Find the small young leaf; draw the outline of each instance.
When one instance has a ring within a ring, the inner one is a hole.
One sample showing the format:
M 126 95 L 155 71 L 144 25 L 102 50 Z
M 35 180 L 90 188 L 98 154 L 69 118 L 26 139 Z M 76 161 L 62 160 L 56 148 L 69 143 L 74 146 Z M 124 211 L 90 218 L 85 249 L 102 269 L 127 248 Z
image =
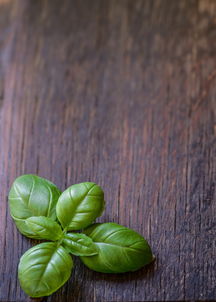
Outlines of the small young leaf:
M 35 232 L 32 232 L 26 224 L 26 219 L 22 219 L 16 218 L 11 215 L 16 225 L 16 226 L 21 233 L 27 237 L 33 238 L 36 239 L 41 239 L 37 237 L 39 236 L 37 234 L 36 236 Z
M 88 182 L 73 185 L 61 194 L 57 203 L 56 208 L 57 216 L 63 228 L 67 228 L 67 230 L 79 230 L 86 227 L 92 223 L 95 219 L 101 215 L 104 208 L 104 194 L 102 190 L 99 186 L 94 183 Z
M 22 175 L 15 180 L 13 184 L 9 193 L 9 201 L 10 211 L 11 215 L 15 222 L 17 227 L 21 233 L 29 237 L 39 239 L 29 228 L 25 222 L 26 219 L 33 216 L 44 216 L 49 217 L 53 220 L 57 219 L 56 218 L 56 211 L 55 209 L 57 201 L 61 193 L 55 185 L 49 181 L 35 175 Z
M 37 238 L 41 239 L 45 239 L 55 241 L 60 239 L 62 235 L 62 230 L 59 224 L 50 218 L 42 216 L 32 216 L 34 217 L 27 218 L 25 222 L 30 230 L 34 233 Z
M 72 258 L 62 246 L 58 246 L 57 243 L 48 242 L 37 245 L 30 249 L 21 257 L 18 269 L 18 275 L 21 287 L 29 296 L 34 297 L 40 297 L 47 296 L 51 294 L 57 290 L 69 279 L 73 265 Z
M 115 223 L 105 223 L 103 224 L 95 224 L 84 230 L 85 234 L 92 238 L 98 248 L 98 254 L 94 256 L 88 257 L 84 256 L 80 257 L 84 264 L 91 269 L 99 272 L 108 273 L 120 273 L 137 270 L 143 266 L 153 261 L 153 256 L 150 247 L 145 239 L 140 235 L 134 231 L 123 226 L 119 225 Z
M 68 252 L 69 252 L 77 256 L 90 256 L 95 255 L 98 253 L 98 249 L 96 245 L 92 240 L 92 239 L 84 234 L 78 233 L 68 233 L 64 235 L 63 239 L 62 244 Z

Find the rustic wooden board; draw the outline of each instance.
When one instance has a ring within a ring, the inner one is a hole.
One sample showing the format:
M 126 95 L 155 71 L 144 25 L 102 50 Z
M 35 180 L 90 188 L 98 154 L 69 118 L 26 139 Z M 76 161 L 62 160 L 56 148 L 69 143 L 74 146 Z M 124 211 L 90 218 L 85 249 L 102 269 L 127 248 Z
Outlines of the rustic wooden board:
M 0 301 L 30 301 L 20 288 L 17 279 L 17 266 L 20 256 L 35 243 L 19 234 L 9 215 L 7 199 L 9 187 L 16 176 L 26 173 L 35 173 L 56 183 L 62 190 L 71 184 L 91 180 L 101 185 L 105 190 L 107 205 L 105 213 L 100 221 L 114 221 L 134 229 L 142 234 L 149 240 L 157 259 L 154 264 L 135 273 L 120 275 L 106 275 L 90 271 L 77 259 L 72 277 L 64 287 L 44 301 L 54 302 L 107 301 L 125 301 L 211 300 L 216 299 L 216 220 L 215 191 L 216 159 L 216 1 L 200 0 L 64 0 L 0 0 L 0 249 Z

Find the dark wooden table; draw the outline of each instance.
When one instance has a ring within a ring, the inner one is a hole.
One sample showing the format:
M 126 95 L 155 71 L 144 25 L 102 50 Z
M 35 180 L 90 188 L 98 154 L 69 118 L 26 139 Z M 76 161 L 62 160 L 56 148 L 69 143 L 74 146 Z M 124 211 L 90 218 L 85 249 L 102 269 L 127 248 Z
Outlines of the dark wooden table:
M 51 180 L 63 190 L 71 184 L 90 180 L 98 183 L 104 188 L 107 205 L 106 210 L 100 221 L 114 221 L 134 229 L 145 236 L 150 243 L 157 259 L 154 264 L 137 272 L 120 275 L 108 275 L 92 272 L 76 259 L 72 277 L 62 289 L 43 301 L 55 302 L 128 301 L 216 300 L 216 208 L 215 204 L 216 150 L 216 0 L 46 0 L 0 0 L 0 301 L 30 301 L 20 288 L 17 279 L 17 265 L 20 257 L 34 242 L 20 235 L 10 217 L 7 198 L 10 185 L 17 176 L 27 173 L 34 173 Z

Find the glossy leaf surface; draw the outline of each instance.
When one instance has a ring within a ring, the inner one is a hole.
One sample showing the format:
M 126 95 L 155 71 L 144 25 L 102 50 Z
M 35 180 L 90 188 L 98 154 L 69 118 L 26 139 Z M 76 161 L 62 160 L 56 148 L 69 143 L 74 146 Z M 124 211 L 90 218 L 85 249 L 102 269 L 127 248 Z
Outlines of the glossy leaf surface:
M 96 245 L 92 240 L 91 238 L 84 234 L 76 233 L 68 233 L 64 235 L 63 239 L 62 244 L 68 252 L 69 252 L 77 256 L 88 256 L 95 255 L 98 253 L 98 249 Z
M 16 224 L 21 233 L 29 237 L 39 239 L 34 234 L 28 227 L 25 222 L 26 219 L 33 216 L 44 216 L 49 217 L 54 220 L 56 219 L 56 211 L 55 209 L 57 201 L 61 193 L 57 187 L 52 183 L 47 180 L 42 178 L 35 175 L 24 175 L 17 178 L 14 182 L 9 193 L 9 199 L 10 213 Z
M 22 288 L 29 296 L 34 297 L 40 297 L 47 296 L 51 294 L 58 289 L 69 279 L 73 265 L 72 258 L 62 246 L 57 246 L 57 243 L 49 242 L 37 245 L 30 249 L 21 257 L 18 269 L 18 273 L 20 284 Z
M 81 259 L 85 265 L 91 269 L 99 272 L 110 273 L 121 273 L 130 271 L 134 271 L 149 263 L 153 261 L 153 256 L 150 247 L 145 239 L 139 234 L 134 231 L 123 226 L 119 225 L 115 223 L 105 223 L 103 224 L 95 224 L 84 230 L 85 234 L 92 238 L 99 250 L 97 255 L 89 257 L 81 257 Z
M 61 238 L 62 234 L 62 230 L 59 224 L 51 219 L 51 218 L 43 216 L 35 216 L 28 218 L 25 222 L 30 230 L 39 238 L 41 239 L 54 240 L 52 241 L 58 240 Z
M 88 182 L 73 185 L 61 194 L 56 207 L 57 215 L 58 219 L 61 223 L 63 228 L 67 228 L 67 230 L 79 230 L 86 227 L 92 223 L 95 219 L 101 215 L 104 208 L 104 194 L 102 190 L 99 186 L 94 183 Z

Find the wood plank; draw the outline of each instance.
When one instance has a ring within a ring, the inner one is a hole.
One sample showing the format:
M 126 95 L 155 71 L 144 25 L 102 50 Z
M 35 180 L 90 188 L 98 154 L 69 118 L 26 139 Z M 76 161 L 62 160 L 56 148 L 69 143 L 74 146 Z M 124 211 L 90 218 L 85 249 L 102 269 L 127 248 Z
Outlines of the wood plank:
M 63 190 L 71 184 L 86 181 L 95 181 L 104 188 L 107 204 L 105 214 L 98 220 L 103 222 L 114 221 L 134 229 L 145 236 L 150 243 L 156 257 L 156 263 L 137 272 L 120 275 L 109 275 L 92 272 L 83 266 L 79 259 L 75 259 L 75 268 L 70 280 L 62 289 L 43 301 L 53 302 L 58 301 L 146 301 L 203 300 L 216 299 L 215 272 L 216 247 L 215 243 L 216 227 L 215 186 L 216 164 L 216 120 L 216 34 L 215 27 L 216 1 L 198 0 L 153 0 L 77 0 L 72 1 L 42 0 L 0 1 L 0 5 L 0 226 L 0 301 L 25 301 L 29 300 L 20 288 L 17 278 L 17 266 L 20 256 L 36 242 L 20 235 L 9 215 L 7 197 L 11 183 L 19 174 L 34 173 L 51 180 Z

